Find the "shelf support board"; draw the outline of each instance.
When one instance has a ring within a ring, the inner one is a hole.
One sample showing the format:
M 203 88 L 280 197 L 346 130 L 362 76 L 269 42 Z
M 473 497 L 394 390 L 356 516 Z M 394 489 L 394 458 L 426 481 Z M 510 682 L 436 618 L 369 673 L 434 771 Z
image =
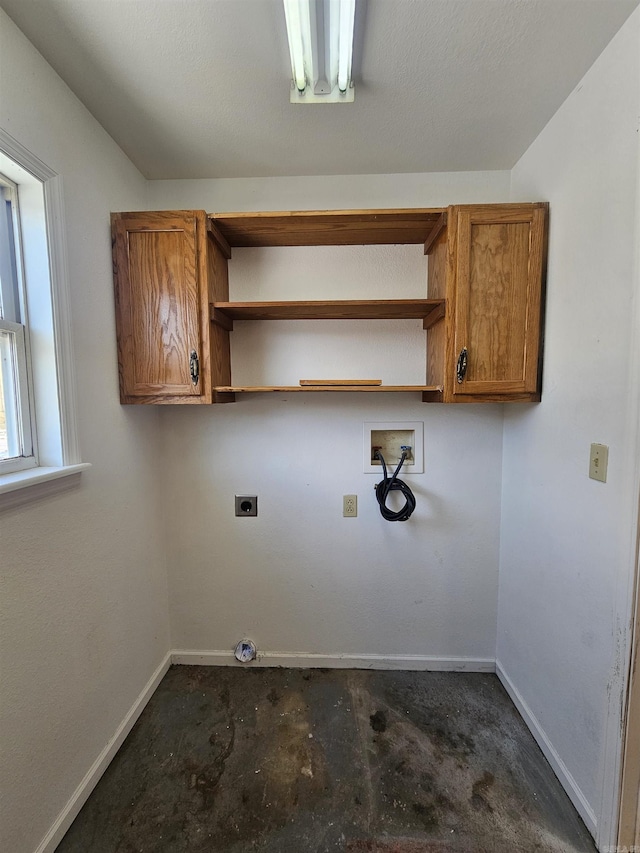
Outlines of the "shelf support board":
M 437 240 L 440 235 L 446 227 L 447 223 L 447 213 L 443 212 L 439 217 L 424 244 L 424 254 L 429 255 Z
M 233 331 L 234 326 L 232 318 L 213 304 L 210 304 L 210 321 L 228 331 Z
M 423 320 L 423 329 L 428 330 L 434 326 L 439 321 L 445 317 L 446 310 L 446 306 L 444 302 L 441 302 L 433 307 Z
M 228 261 L 232 256 L 231 248 L 228 242 L 221 232 L 208 216 L 207 219 L 207 233 L 217 244 Z

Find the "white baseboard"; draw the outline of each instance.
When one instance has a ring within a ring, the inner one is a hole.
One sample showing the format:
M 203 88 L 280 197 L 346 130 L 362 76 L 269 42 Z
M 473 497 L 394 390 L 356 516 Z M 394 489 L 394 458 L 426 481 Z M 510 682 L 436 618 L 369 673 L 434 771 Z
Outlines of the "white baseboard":
M 99 755 L 67 803 L 34 853 L 53 853 L 117 752 L 171 665 L 171 653 L 168 653 L 151 677 L 111 739 Z
M 495 672 L 495 661 L 491 658 L 450 657 L 444 658 L 434 656 L 414 655 L 404 655 L 344 654 L 326 654 L 295 652 L 269 652 L 259 653 L 256 661 L 246 664 L 237 663 L 232 650 L 189 650 L 177 649 L 172 652 L 171 659 L 174 664 L 220 666 L 315 668 L 347 668 L 393 670 L 432 671 Z
M 499 661 L 496 661 L 496 673 L 552 768 L 554 772 L 589 831 L 595 838 L 597 827 L 597 819 L 595 814 L 574 778 L 562 760 L 535 716 L 520 693 L 502 667 Z

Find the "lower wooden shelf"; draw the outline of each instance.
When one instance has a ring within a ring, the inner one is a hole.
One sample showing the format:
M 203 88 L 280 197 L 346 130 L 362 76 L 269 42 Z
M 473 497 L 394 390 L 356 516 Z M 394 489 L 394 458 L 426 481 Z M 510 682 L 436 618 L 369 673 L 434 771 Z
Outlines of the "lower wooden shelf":
M 213 302 L 210 306 L 212 322 L 224 325 L 233 320 L 281 320 L 304 319 L 424 319 L 427 329 L 444 316 L 445 299 L 426 299 L 302 301 L 243 302 Z M 225 318 L 220 318 L 221 311 Z
M 217 386 L 213 389 L 215 393 L 268 393 L 273 392 L 288 393 L 349 392 L 422 392 L 442 392 L 443 388 L 439 385 L 391 385 L 385 386 L 342 385 L 338 386 Z

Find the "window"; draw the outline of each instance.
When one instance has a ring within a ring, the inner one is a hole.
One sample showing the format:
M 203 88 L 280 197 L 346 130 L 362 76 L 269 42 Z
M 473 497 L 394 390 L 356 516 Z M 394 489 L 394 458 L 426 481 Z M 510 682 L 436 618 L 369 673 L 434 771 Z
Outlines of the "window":
M 89 466 L 80 462 L 75 416 L 75 402 L 62 186 L 62 178 L 0 127 L 0 506 L 23 501 L 60 487 L 61 480 Z
M 23 290 L 22 259 L 18 205 L 18 189 L 16 184 L 0 173 L 0 474 L 36 466 L 36 458 L 31 420 L 31 398 L 27 356 L 26 308 Z

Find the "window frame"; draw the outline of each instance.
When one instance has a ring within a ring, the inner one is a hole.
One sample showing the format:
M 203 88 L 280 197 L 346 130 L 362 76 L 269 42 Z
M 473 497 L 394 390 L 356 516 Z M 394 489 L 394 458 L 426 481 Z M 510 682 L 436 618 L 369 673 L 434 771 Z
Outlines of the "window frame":
M 9 447 L 14 443 L 18 452 L 5 458 L 0 458 L 0 475 L 34 467 L 37 465 L 37 458 L 32 421 L 31 392 L 27 362 L 26 326 L 0 318 L 0 339 L 5 332 L 10 337 L 9 341 L 11 366 L 7 369 L 4 362 L 2 341 L 0 340 L 0 370 L 3 386 L 13 386 L 16 393 L 12 395 L 14 413 L 11 412 L 8 393 L 5 398 Z M 15 431 L 19 434 L 11 439 L 10 420 L 15 420 Z
M 21 322 L 24 317 L 24 299 L 23 286 L 24 280 L 22 264 L 18 191 L 18 185 L 0 172 L 0 189 L 8 190 L 9 199 L 11 206 L 11 229 L 8 228 L 6 216 L 0 216 L 0 242 L 11 243 L 14 251 L 14 263 L 10 266 L 13 267 L 6 277 L 11 279 L 12 285 L 8 300 L 7 286 L 3 288 L 1 279 L 0 282 L 0 317 L 15 322 Z M 6 271 L 3 265 L 0 269 L 0 279 Z
M 0 282 L 0 320 L 0 333 L 4 332 L 8 339 L 8 353 L 3 353 L 4 348 L 0 340 L 0 365 L 5 395 L 8 443 L 14 445 L 15 453 L 7 458 L 0 458 L 0 475 L 36 467 L 38 463 L 33 403 L 33 385 L 30 367 L 28 315 L 24 287 L 24 276 L 19 205 L 19 189 L 16 183 L 0 172 L 0 187 L 8 189 L 12 227 L 0 235 L 0 239 L 10 244 L 9 249 L 14 254 L 10 277 L 3 290 Z M 16 433 L 11 440 L 11 432 Z
M 32 376 L 31 423 L 37 425 L 37 454 L 33 467 L 19 471 L 0 473 L 0 509 L 7 505 L 22 503 L 73 484 L 82 470 L 91 466 L 81 461 L 76 415 L 75 375 L 71 331 L 70 299 L 62 177 L 0 127 L 0 171 L 18 186 L 24 285 L 23 318 L 28 320 L 26 331 L 26 365 Z

